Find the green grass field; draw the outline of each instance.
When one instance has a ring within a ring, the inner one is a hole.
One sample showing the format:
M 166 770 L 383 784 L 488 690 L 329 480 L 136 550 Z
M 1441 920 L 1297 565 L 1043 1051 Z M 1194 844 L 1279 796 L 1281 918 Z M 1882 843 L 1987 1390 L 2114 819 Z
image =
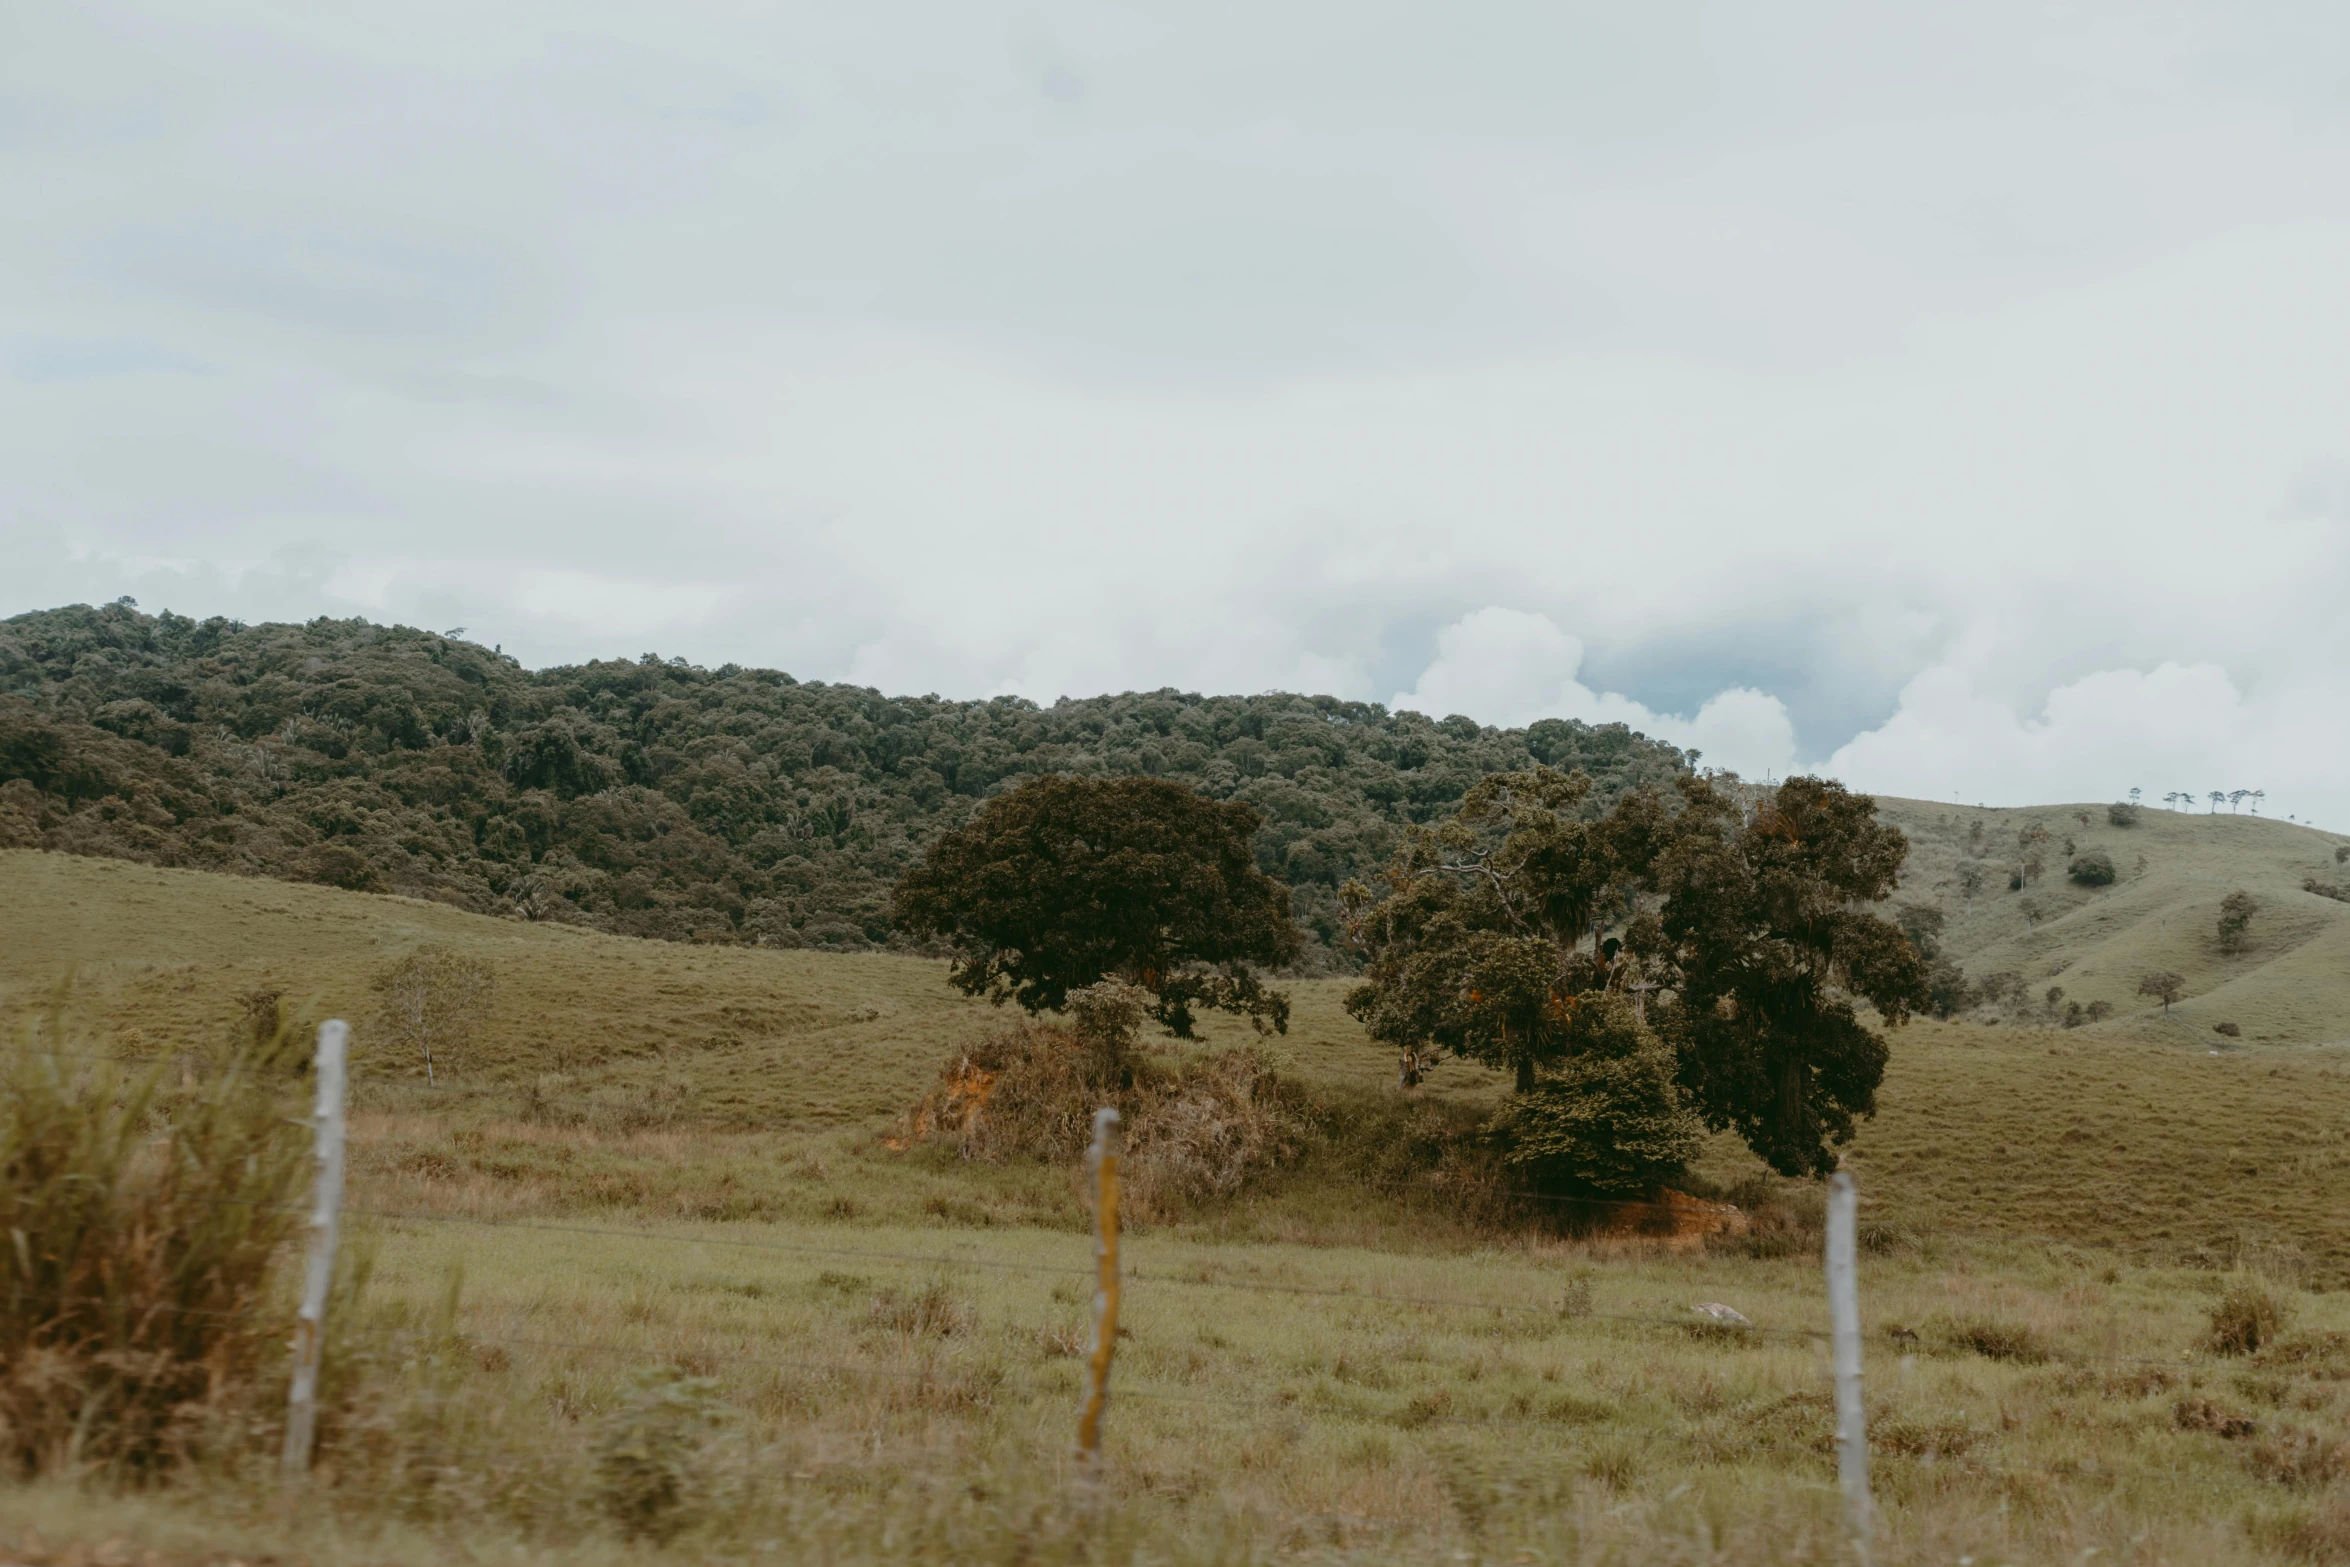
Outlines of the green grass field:
M 1493 1101 L 1492 1075 L 1448 1062 L 1409 1109 L 1327 981 L 1296 985 L 1297 1024 L 1273 1053 L 1327 1107 L 1331 1146 L 1230 1201 L 1134 1230 L 1102 1516 L 1071 1507 L 1066 1479 L 1088 1252 L 1075 1172 L 888 1151 L 880 1140 L 960 1044 L 1001 1019 L 949 991 L 937 962 L 652 944 L 463 915 L 430 904 L 92 860 L 0 853 L 0 995 L 34 1008 L 66 986 L 67 1012 L 127 1050 L 205 1055 L 232 1034 L 255 988 L 360 1024 L 352 1196 L 354 1238 L 375 1272 L 343 1352 L 346 1388 L 312 1495 L 289 1508 L 261 1474 L 212 1474 L 135 1498 L 50 1481 L 0 1492 L 0 1541 L 28 1561 L 75 1543 L 183 1561 L 532 1559 L 1794 1562 L 1838 1559 L 1816 1236 L 1684 1253 L 1451 1208 L 1443 1195 L 1364 1186 L 1360 1148 Z M 2323 965 L 2340 906 L 2297 891 L 2332 843 L 2275 823 L 2147 815 L 2118 885 L 2027 923 L 2003 885 L 1952 911 L 1949 940 L 1971 968 L 2061 963 L 2087 988 L 2165 953 L 2196 993 L 2167 1020 L 2144 1007 L 2088 1029 L 1926 1022 L 1897 1033 L 1882 1108 L 1849 1155 L 1865 1196 L 1864 1296 L 1885 1562 L 2249 1562 L 2350 1559 L 2341 1434 L 2349 1398 L 2350 1194 L 2350 1019 L 2296 992 L 2293 963 Z M 624 1539 L 600 1511 L 599 1456 L 646 1366 L 706 1375 L 716 1424 L 694 1462 L 690 1528 L 665 1550 Z M 495 965 L 500 999 L 484 1039 L 441 1092 L 367 1043 L 371 974 L 424 942 L 459 944 Z M 2295 1302 L 2298 1355 L 2215 1361 L 2199 1345 L 2212 1302 L 2241 1269 Z M 2243 884 L 2264 903 L 2242 959 L 2197 949 L 2205 905 Z M 1727 1335 L 1696 1324 L 1694 1302 L 1727 1301 L 1769 1331 Z M 1938 880 L 1935 806 L 1922 811 L 1915 898 Z M 1701 1173 L 1726 1186 L 1757 1166 L 1717 1141 Z M 2239 1045 L 2180 1015 L 2198 1005 L 2243 1024 Z

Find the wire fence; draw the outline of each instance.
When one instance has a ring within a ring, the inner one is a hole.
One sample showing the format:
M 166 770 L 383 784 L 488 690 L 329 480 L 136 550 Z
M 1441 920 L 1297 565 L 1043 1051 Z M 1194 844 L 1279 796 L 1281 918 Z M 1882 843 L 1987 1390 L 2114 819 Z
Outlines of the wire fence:
M 289 1474 L 308 1467 L 309 1445 L 303 1354 L 313 1394 L 336 1227 L 341 1221 L 462 1226 L 671 1247 L 713 1248 L 814 1260 L 883 1262 L 931 1270 L 976 1269 L 1071 1280 L 1083 1277 L 1081 1265 L 878 1246 L 837 1245 L 537 1218 L 345 1205 L 340 1201 L 343 1091 L 339 1050 L 330 1067 L 321 1030 L 318 1191 L 311 1204 L 241 1204 L 311 1214 L 311 1288 L 295 1321 L 296 1375 L 285 1458 Z M 1843 1298 L 1835 1329 L 1723 1319 L 1713 1315 L 1599 1310 L 1565 1290 L 1557 1302 L 1219 1276 L 1210 1268 L 1175 1269 L 1142 1258 L 1143 1266 L 1100 1270 L 1094 1344 L 1088 1355 L 1095 1386 L 1095 1416 L 1115 1341 L 1115 1299 L 1121 1285 L 1302 1298 L 1419 1310 L 1505 1315 L 1704 1333 L 1715 1338 L 1834 1342 L 1840 1378 L 1851 1379 L 1849 1408 L 1840 1386 L 1838 1439 L 1848 1507 L 1857 1538 L 1872 1528 L 1858 1390 L 1857 1303 Z M 440 1328 L 376 1324 L 368 1330 L 388 1341 L 670 1361 L 697 1367 L 730 1365 L 829 1378 L 936 1385 L 944 1376 L 974 1378 L 982 1396 L 1067 1397 L 1077 1391 L 1070 1378 L 1024 1375 L 1002 1366 L 937 1359 L 916 1368 L 695 1345 L 461 1330 L 453 1323 Z M 1581 1419 L 1493 1409 L 1459 1412 L 1425 1403 L 1400 1412 L 1320 1387 L 1252 1398 L 1126 1380 L 1116 1387 L 1119 1400 L 1346 1422 L 1558 1433 L 1577 1431 Z M 2062 1365 L 2156 1367 L 2168 1372 L 2218 1366 L 2212 1357 L 2102 1354 L 2050 1349 L 2033 1357 Z M 1830 1202 L 1830 1292 L 1854 1290 L 1852 1201 Z M 1612 1431 L 1608 1439 L 1688 1448 L 1702 1456 L 1719 1448 L 1721 1438 L 1691 1431 Z M 1750 1433 L 1744 1449 L 1814 1466 L 1828 1455 L 1821 1445 Z M 1689 1204 L 1631 1203 L 1523 1191 L 1506 1196 L 1683 1216 Z M 16 1047 L 22 1054 L 140 1066 L 171 1058 Z M 1097 1208 L 1097 1245 L 1117 1249 L 1115 1181 L 1105 1181 Z M 1958 1455 L 1940 1461 L 1964 1472 L 2046 1480 L 2046 1469 L 2015 1469 Z M 2108 1469 L 2075 1463 L 2065 1475 L 2116 1481 L 2167 1477 L 2154 1470 Z M 164 1307 L 193 1315 L 283 1322 L 283 1311 Z M 1440 1184 L 1393 1181 L 1368 1184 L 1460 1195 Z M 1840 1286 L 1836 1265 L 1839 1240 L 1845 1264 Z
M 1079 1264 L 1054 1265 L 942 1252 L 918 1252 L 590 1224 L 566 1220 L 337 1205 L 342 1217 L 392 1223 L 432 1223 L 674 1245 L 688 1245 L 837 1260 L 888 1261 L 930 1268 L 965 1268 L 1068 1278 L 1081 1271 Z M 1127 1270 L 1124 1277 L 1135 1282 L 1183 1288 L 1327 1299 L 1434 1309 L 1555 1317 L 1706 1332 L 1721 1331 L 1726 1324 L 1695 1313 L 1670 1315 L 1564 1308 L 1558 1303 L 1401 1293 L 1375 1289 L 1203 1276 L 1195 1272 Z M 1468 1192 L 1445 1182 L 1372 1179 L 1357 1183 L 1381 1190 L 1426 1191 L 1436 1195 L 1496 1197 L 1617 1213 L 1651 1213 L 1680 1218 L 1710 1210 L 1736 1212 L 1730 1205 L 1697 1200 L 1679 1204 L 1480 1187 Z M 2106 1364 L 2172 1368 L 2219 1368 L 2224 1362 L 2187 1353 L 2174 1357 L 2113 1355 L 2049 1348 L 2035 1352 L 2037 1358 L 2061 1364 Z M 14 1053 L 148 1066 L 171 1057 L 7 1047 Z M 1728 1326 L 1755 1336 L 1826 1340 L 1828 1329 L 1742 1322 Z M 265 1205 L 222 1196 L 223 1204 L 306 1212 L 308 1204 Z

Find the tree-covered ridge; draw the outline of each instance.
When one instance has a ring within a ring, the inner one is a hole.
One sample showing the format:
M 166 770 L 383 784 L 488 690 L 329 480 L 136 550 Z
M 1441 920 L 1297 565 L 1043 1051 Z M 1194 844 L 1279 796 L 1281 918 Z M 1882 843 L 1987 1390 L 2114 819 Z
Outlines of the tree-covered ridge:
M 255 625 L 144 614 L 123 604 L 33 612 L 0 622 L 0 843 L 331 883 L 656 937 L 847 948 L 887 943 L 889 888 L 940 831 L 962 824 L 986 796 L 1045 773 L 1162 776 L 1255 807 L 1266 819 L 1253 844 L 1260 868 L 1294 885 L 1312 960 L 1336 962 L 1337 886 L 1388 861 L 1405 827 L 1447 814 L 1479 777 L 1541 763 L 1592 774 L 1594 810 L 1623 789 L 1684 770 L 1683 753 L 1623 728 L 1553 720 L 1510 731 L 1318 696 L 1204 697 L 1167 690 L 1055 702 L 897 697 L 731 665 L 711 670 L 653 656 L 534 671 L 459 638 L 357 620 Z

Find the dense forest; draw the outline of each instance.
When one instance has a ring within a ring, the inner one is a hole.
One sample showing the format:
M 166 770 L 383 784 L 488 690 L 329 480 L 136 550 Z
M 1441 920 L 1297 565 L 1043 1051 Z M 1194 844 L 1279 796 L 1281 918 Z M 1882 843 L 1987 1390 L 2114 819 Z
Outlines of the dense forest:
M 994 792 L 1047 773 L 1159 775 L 1259 810 L 1258 864 L 1294 887 L 1309 969 L 1339 967 L 1336 887 L 1387 862 L 1405 825 L 1447 815 L 1479 777 L 1541 763 L 1590 773 L 1595 813 L 1623 789 L 1686 769 L 1684 753 L 1625 729 L 1550 719 L 1513 731 L 1318 696 L 1205 697 L 1167 690 L 1055 702 L 898 697 L 730 665 L 713 670 L 655 656 L 529 671 L 505 655 L 459 638 L 358 620 L 256 625 L 143 614 L 127 602 L 33 612 L 0 622 L 0 847 L 34 847 L 408 894 L 472 909 L 671 939 L 850 949 L 889 944 L 888 891 L 925 845 Z

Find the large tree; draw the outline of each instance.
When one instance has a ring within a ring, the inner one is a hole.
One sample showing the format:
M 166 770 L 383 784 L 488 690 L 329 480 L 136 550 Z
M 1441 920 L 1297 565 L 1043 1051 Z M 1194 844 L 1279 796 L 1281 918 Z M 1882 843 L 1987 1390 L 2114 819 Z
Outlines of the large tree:
M 1256 869 L 1250 843 L 1263 818 L 1245 803 L 1212 800 L 1178 784 L 1148 777 L 1096 778 L 1052 774 L 989 800 L 967 825 L 942 835 L 897 886 L 892 912 L 898 927 L 916 936 L 944 939 L 957 950 L 951 980 L 966 993 L 1013 1001 L 1032 1012 L 1062 1007 L 1071 992 L 1114 977 L 1152 993 L 1151 1015 L 1177 1037 L 1192 1037 L 1195 1004 L 1248 1015 L 1259 1029 L 1287 1030 L 1288 998 L 1263 986 L 1250 967 L 1294 961 L 1300 946 L 1288 887 Z
M 1861 998 L 1896 1025 L 1927 1000 L 1926 962 L 1902 929 L 1865 909 L 1895 889 L 1907 842 L 1875 819 L 1873 800 L 1807 777 L 1759 793 L 1684 776 L 1674 797 L 1634 790 L 1604 813 L 1591 808 L 1587 781 L 1543 769 L 1484 780 L 1451 823 L 1416 833 L 1377 889 L 1355 883 L 1346 894 L 1367 974 L 1347 1003 L 1375 1037 L 1406 1052 L 1448 1051 L 1510 1072 L 1521 1097 L 1546 1093 L 1546 1076 L 1590 1084 L 1594 1062 L 1638 1053 L 1619 1039 L 1622 997 L 1662 989 L 1655 1008 L 1636 1010 L 1637 1028 L 1671 1050 L 1685 1104 L 1715 1129 L 1735 1127 L 1758 1154 L 1787 1174 L 1833 1169 L 1829 1144 L 1849 1139 L 1855 1116 L 1871 1113 L 1887 1050 L 1854 1008 Z
M 1849 1140 L 1857 1116 L 1872 1114 L 1888 1047 L 1855 1009 L 1865 999 L 1885 1023 L 1897 1025 L 1928 1002 L 1925 961 L 1899 928 L 1866 908 L 1894 891 L 1908 848 L 1903 834 L 1877 821 L 1873 799 L 1830 781 L 1798 776 L 1745 809 L 1702 779 L 1685 779 L 1673 840 L 1658 862 L 1654 884 L 1664 903 L 1648 945 L 1675 992 L 1664 1025 L 1680 1052 L 1683 1082 L 1710 1127 L 1735 1127 L 1753 1150 L 1783 1174 L 1826 1173 L 1837 1162 L 1828 1145 Z

